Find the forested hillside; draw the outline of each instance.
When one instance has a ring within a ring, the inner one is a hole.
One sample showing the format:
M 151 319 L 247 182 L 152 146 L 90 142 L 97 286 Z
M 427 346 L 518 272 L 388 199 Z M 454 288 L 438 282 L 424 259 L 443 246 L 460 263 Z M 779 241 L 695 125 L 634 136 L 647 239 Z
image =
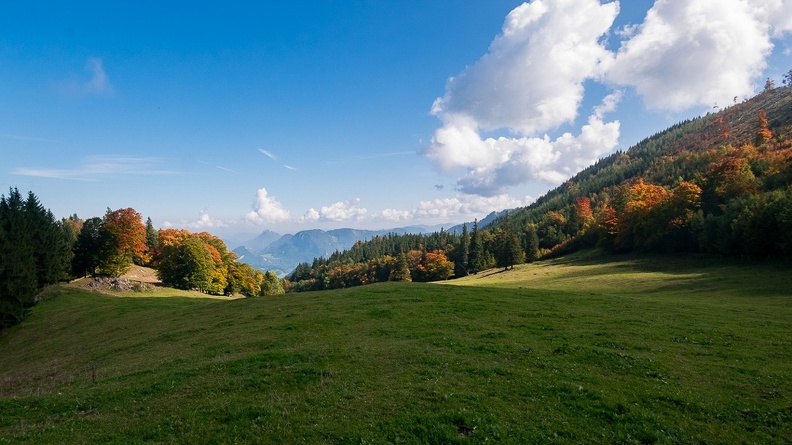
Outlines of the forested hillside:
M 765 257 L 790 257 L 792 251 L 792 81 L 779 88 L 769 86 L 765 91 L 751 99 L 714 113 L 677 124 L 640 142 L 625 152 L 617 152 L 599 161 L 525 208 L 509 211 L 485 227 L 464 227 L 462 233 L 439 233 L 427 236 L 390 235 L 357 244 L 350 250 L 298 266 L 288 282 L 292 290 L 312 290 L 344 287 L 381 281 L 398 280 L 428 281 L 462 276 L 496 266 L 509 267 L 521 262 L 559 255 L 587 247 L 599 246 L 615 251 L 700 252 L 730 256 Z
M 626 152 L 615 153 L 583 171 L 530 206 L 510 214 L 510 221 L 498 220 L 492 226 L 512 225 L 518 227 L 535 226 L 541 247 L 546 253 L 557 254 L 597 243 L 618 250 L 695 251 L 759 257 L 792 254 L 791 212 L 792 150 L 792 86 L 767 90 L 746 102 L 732 106 L 720 112 L 678 124 L 641 142 Z

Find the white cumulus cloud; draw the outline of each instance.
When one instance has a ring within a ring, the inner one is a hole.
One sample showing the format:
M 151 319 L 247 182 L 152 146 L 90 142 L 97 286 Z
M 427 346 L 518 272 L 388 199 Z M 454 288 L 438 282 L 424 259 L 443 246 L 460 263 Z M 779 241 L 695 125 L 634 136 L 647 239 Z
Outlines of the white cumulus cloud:
M 649 110 L 674 111 L 731 102 L 734 97 L 750 97 L 764 82 L 762 75 L 774 46 L 774 39 L 785 38 L 792 29 L 792 0 L 656 0 L 642 22 L 615 29 L 612 24 L 619 11 L 619 2 L 599 0 L 534 0 L 518 6 L 507 15 L 501 33 L 493 40 L 486 54 L 447 83 L 444 96 L 435 100 L 430 112 L 443 122 L 422 153 L 446 173 L 457 175 L 460 192 L 496 197 L 510 187 L 535 180 L 558 184 L 618 146 L 620 121 L 606 122 L 605 115 L 617 110 L 624 88 L 633 88 Z M 590 113 L 581 129 L 553 137 L 548 136 L 565 124 L 574 123 L 580 114 L 587 81 L 612 89 Z M 614 53 L 604 46 L 610 35 L 618 36 L 620 47 Z M 509 132 L 501 137 L 487 137 L 487 132 Z
M 552 141 L 546 134 L 543 138 L 533 137 L 512 138 L 504 137 L 483 139 L 470 122 L 463 122 L 458 126 L 445 126 L 437 131 L 426 154 L 444 168 L 463 167 L 468 171 L 458 182 L 461 191 L 472 194 L 491 196 L 502 194 L 506 187 L 518 185 L 530 181 L 542 181 L 553 184 L 558 184 L 592 163 L 600 156 L 614 149 L 618 144 L 620 125 L 618 121 L 605 123 L 598 115 L 602 115 L 609 108 L 613 98 L 608 96 L 608 101 L 599 107 L 576 136 L 566 133 Z
M 413 213 L 414 217 L 421 219 L 429 218 L 439 221 L 446 221 L 452 218 L 457 219 L 463 218 L 467 219 L 483 217 L 492 212 L 530 205 L 529 204 L 535 200 L 529 196 L 519 199 L 503 194 L 485 197 L 468 194 L 464 194 L 451 198 L 443 198 L 425 201 L 421 201 Z
M 490 44 L 489 52 L 458 76 L 448 80 L 444 97 L 436 100 L 431 112 L 449 124 L 464 116 L 476 122 L 477 127 L 485 131 L 506 128 L 523 135 L 531 135 L 549 130 L 575 119 L 584 92 L 583 81 L 598 75 L 600 61 L 610 58 L 600 39 L 608 31 L 618 12 L 618 3 L 600 4 L 599 0 L 536 0 L 519 6 L 507 15 L 501 34 Z
M 260 188 L 256 194 L 256 200 L 253 206 L 253 210 L 246 215 L 246 219 L 251 222 L 259 224 L 270 224 L 284 222 L 291 219 L 291 215 L 274 196 L 270 196 L 265 188 Z
M 420 201 L 416 208 L 412 210 L 406 210 L 386 209 L 372 216 L 373 219 L 389 221 L 418 221 L 440 223 L 478 218 L 485 216 L 491 212 L 525 206 L 533 202 L 533 198 L 527 196 L 523 199 L 517 199 L 505 194 L 487 197 L 465 194 L 454 197 Z
M 645 19 L 622 44 L 607 71 L 606 78 L 614 84 L 633 86 L 650 109 L 679 111 L 696 106 L 730 102 L 734 96 L 746 97 L 754 94 L 756 84 L 766 66 L 766 61 L 773 48 L 771 36 L 792 29 L 792 2 L 775 0 L 694 0 L 680 1 L 658 0 L 648 12 Z
M 339 222 L 343 221 L 364 219 L 368 212 L 367 208 L 357 207 L 360 201 L 359 197 L 348 201 L 339 201 L 327 206 L 323 206 L 318 212 L 312 208 L 306 214 L 306 218 L 310 216 L 315 220 Z
M 234 222 L 228 222 L 221 220 L 213 218 L 207 213 L 201 213 L 199 220 L 186 224 L 187 227 L 194 230 L 201 230 L 215 228 L 222 228 L 227 227 Z
M 608 96 L 581 129 L 578 136 L 567 133 L 554 140 L 540 134 L 554 129 L 577 118 L 583 97 L 585 80 L 601 78 L 603 62 L 610 62 L 612 54 L 605 49 L 602 39 L 608 32 L 619 10 L 617 2 L 602 4 L 597 0 L 536 0 L 517 7 L 506 18 L 501 34 L 493 41 L 487 54 L 457 77 L 449 79 L 444 96 L 435 101 L 431 112 L 442 120 L 443 126 L 434 132 L 431 142 L 422 152 L 447 173 L 462 169 L 467 173 L 457 181 L 462 192 L 486 196 L 502 195 L 505 188 L 530 181 L 543 181 L 556 184 L 618 145 L 619 122 L 603 123 L 602 115 L 615 109 L 620 97 L 617 93 Z M 484 137 L 482 132 L 507 129 L 516 136 Z

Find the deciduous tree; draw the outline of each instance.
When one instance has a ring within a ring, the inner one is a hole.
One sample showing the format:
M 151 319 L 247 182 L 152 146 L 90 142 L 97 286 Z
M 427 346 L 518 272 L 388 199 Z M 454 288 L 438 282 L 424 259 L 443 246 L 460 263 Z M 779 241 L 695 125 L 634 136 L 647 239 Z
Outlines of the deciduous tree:
M 113 211 L 109 211 L 105 214 L 102 227 L 102 251 L 99 267 L 103 273 L 114 276 L 118 276 L 126 272 L 135 260 L 143 260 L 147 249 L 146 244 L 146 230 L 140 214 L 130 207 Z

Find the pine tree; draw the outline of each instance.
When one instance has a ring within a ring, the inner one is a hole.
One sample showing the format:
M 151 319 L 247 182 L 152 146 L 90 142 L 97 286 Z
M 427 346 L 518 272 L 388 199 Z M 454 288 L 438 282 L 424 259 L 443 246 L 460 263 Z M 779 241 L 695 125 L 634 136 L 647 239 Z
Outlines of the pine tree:
M 468 261 L 470 253 L 470 239 L 466 224 L 463 224 L 462 234 L 455 257 L 455 268 L 454 273 L 456 277 L 462 277 L 468 275 Z
M 102 218 L 94 217 L 84 222 L 73 248 L 74 255 L 72 261 L 72 274 L 76 277 L 82 277 L 95 274 L 98 266 L 101 246 Z
M 469 269 L 471 273 L 475 274 L 484 269 L 487 261 L 485 254 L 483 242 L 478 226 L 477 220 L 474 220 L 474 227 L 471 235 L 470 250 L 468 264 Z
M 152 250 L 158 246 L 158 231 L 154 227 L 150 216 L 146 221 L 145 227 L 146 233 L 146 244 L 149 250 Z
M 11 189 L 8 197 L 0 196 L 0 329 L 20 322 L 35 303 L 35 297 L 40 288 L 58 281 L 66 277 L 71 253 L 66 233 L 49 210 L 44 208 L 33 193 L 29 193 L 27 200 L 23 200 L 17 189 Z
M 522 263 L 523 257 L 523 251 L 518 237 L 507 227 L 497 229 L 495 240 L 496 243 L 495 254 L 496 265 L 505 269 L 513 268 L 515 264 Z
M 529 223 L 525 225 L 524 238 L 524 243 L 525 259 L 527 263 L 531 263 L 537 260 L 539 256 L 539 241 L 535 224 Z

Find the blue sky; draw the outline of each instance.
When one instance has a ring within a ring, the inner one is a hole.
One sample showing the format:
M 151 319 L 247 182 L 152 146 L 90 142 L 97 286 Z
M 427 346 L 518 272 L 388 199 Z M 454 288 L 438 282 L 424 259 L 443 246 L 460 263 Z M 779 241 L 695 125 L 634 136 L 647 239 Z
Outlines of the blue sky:
M 257 232 L 268 228 L 282 233 L 311 228 L 385 228 L 419 224 L 455 223 L 482 217 L 492 211 L 526 205 L 597 159 L 679 121 L 750 96 L 761 89 L 767 76 L 780 85 L 782 73 L 792 68 L 792 2 L 784 0 L 599 1 L 595 0 L 473 1 L 328 1 L 315 2 L 262 2 L 233 6 L 218 2 L 134 2 L 133 6 L 80 2 L 22 3 L 0 6 L 0 189 L 32 190 L 57 215 L 101 216 L 107 208 L 133 207 L 160 227 L 179 227 L 216 233 Z

